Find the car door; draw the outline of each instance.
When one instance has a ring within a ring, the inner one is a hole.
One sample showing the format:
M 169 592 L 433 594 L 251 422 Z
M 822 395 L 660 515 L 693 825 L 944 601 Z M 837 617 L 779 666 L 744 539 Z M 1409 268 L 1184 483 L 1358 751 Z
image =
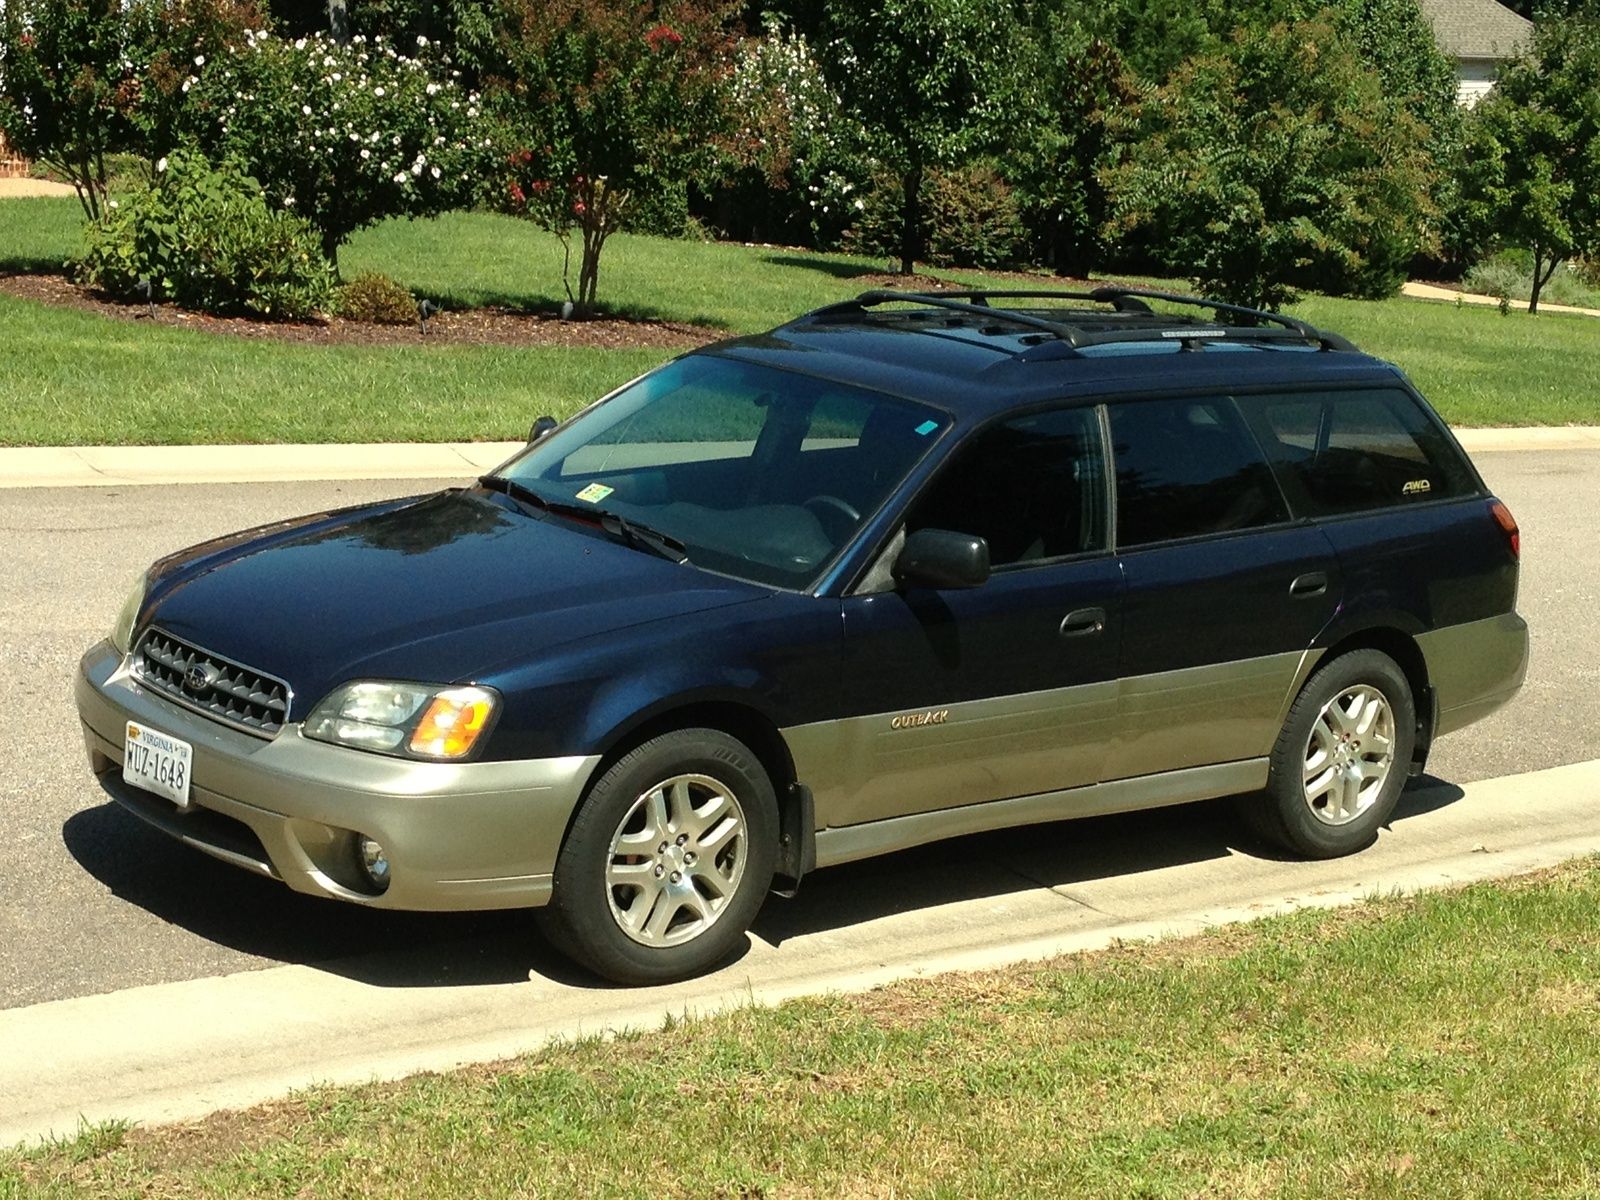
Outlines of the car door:
M 1107 538 L 1109 500 L 1098 414 L 1092 407 L 1050 409 L 1013 418 L 979 432 L 930 483 L 909 513 L 905 529 L 942 528 L 982 536 L 989 544 L 993 573 L 985 584 L 968 589 L 885 588 L 843 598 L 844 688 L 851 714 L 803 742 L 820 825 L 834 827 L 1095 783 L 1116 725 L 1116 670 L 1121 578 Z
M 1120 673 L 1121 729 L 1106 759 L 1107 780 L 1260 757 L 1270 752 L 1292 690 L 1308 664 L 1307 648 L 1337 610 L 1342 586 L 1336 553 L 1320 527 L 1293 520 L 1265 457 L 1234 403 L 1226 398 L 1165 397 L 1117 402 L 1108 407 L 1117 494 L 1117 548 L 1126 586 Z

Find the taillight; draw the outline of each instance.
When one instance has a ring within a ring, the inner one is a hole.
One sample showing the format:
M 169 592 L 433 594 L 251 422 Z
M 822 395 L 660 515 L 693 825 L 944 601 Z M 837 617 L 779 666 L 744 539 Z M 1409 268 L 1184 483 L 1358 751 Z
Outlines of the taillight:
M 1490 512 L 1506 536 L 1513 558 L 1520 560 L 1520 534 L 1518 524 L 1507 506 L 1501 500 L 1495 499 L 1491 501 Z

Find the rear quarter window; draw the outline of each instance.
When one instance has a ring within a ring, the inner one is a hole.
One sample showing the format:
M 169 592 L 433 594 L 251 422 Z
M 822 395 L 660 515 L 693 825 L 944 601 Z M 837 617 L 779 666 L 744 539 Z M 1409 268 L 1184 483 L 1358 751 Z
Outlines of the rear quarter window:
M 1433 419 L 1408 392 L 1395 388 L 1240 397 L 1238 402 L 1255 427 L 1297 512 L 1313 516 L 1359 512 L 1474 494 L 1477 489 L 1471 470 Z

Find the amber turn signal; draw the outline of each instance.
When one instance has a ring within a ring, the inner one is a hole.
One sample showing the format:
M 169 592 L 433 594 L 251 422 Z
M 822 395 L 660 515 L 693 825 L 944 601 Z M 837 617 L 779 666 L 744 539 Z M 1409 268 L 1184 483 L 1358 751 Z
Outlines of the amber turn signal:
M 423 714 L 410 738 L 409 747 L 412 753 L 440 759 L 459 759 L 469 754 L 486 726 L 493 709 L 493 697 L 488 693 L 478 688 L 456 688 L 438 693 Z

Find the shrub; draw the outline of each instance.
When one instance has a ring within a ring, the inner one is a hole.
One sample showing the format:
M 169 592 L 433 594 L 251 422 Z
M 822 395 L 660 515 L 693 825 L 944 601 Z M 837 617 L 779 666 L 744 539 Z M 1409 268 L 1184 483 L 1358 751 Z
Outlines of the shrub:
M 388 276 L 377 272 L 363 272 L 337 288 L 333 307 L 338 315 L 350 320 L 382 324 L 408 324 L 418 319 L 416 300 L 410 290 Z
M 1001 267 L 1017 261 L 1025 235 L 1015 194 L 990 165 L 983 163 L 954 169 L 929 171 L 922 186 L 920 240 L 929 264 L 945 267 Z M 880 257 L 896 257 L 902 249 L 904 201 L 900 177 L 884 174 L 874 179 L 854 227 L 845 236 L 845 247 L 853 252 Z
M 332 298 L 332 273 L 321 253 L 316 232 L 305 220 L 289 212 L 270 208 L 259 184 L 234 167 L 214 168 L 198 155 L 178 153 L 165 160 L 152 188 L 110 205 L 104 219 L 89 225 L 85 255 L 77 264 L 77 278 L 125 302 L 141 299 L 139 280 L 148 279 L 153 300 L 172 300 L 183 307 L 219 314 L 247 313 L 274 318 L 303 319 L 328 309 Z
M 289 41 L 253 31 L 238 50 L 184 81 L 191 90 L 187 118 L 190 135 L 215 160 L 235 159 L 260 181 L 272 206 L 290 205 L 320 231 L 323 253 L 334 262 L 339 245 L 355 230 L 392 215 L 424 216 L 467 205 L 477 196 L 490 157 L 476 96 L 457 85 L 447 65 L 404 56 L 380 39 L 342 45 L 321 35 Z

